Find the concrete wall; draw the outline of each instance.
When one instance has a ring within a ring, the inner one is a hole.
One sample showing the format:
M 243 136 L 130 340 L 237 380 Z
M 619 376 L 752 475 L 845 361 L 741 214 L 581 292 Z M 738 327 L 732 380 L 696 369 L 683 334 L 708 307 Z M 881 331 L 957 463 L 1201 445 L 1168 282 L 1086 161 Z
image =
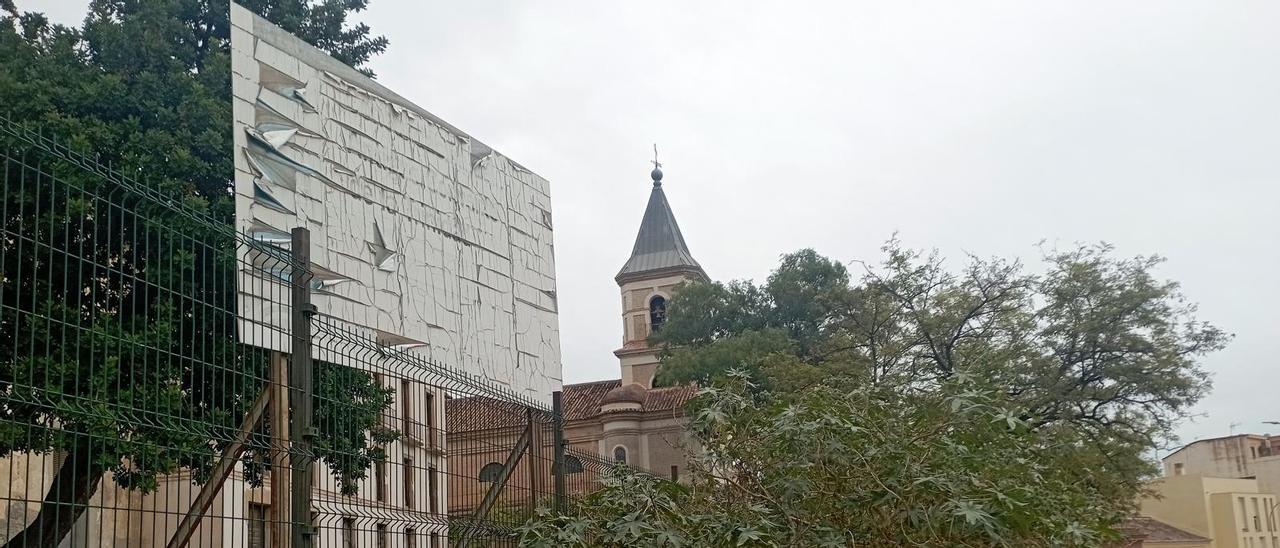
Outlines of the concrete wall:
M 1166 477 L 1183 474 L 1199 474 L 1207 476 L 1231 478 L 1256 478 L 1261 492 L 1280 495 L 1280 437 L 1253 435 L 1239 435 L 1230 437 L 1195 441 L 1161 460 Z
M 1165 542 L 1145 540 L 1135 545 L 1129 545 L 1133 548 L 1212 548 L 1212 542 L 1184 542 L 1180 541 L 1172 542 Z
M 1257 482 L 1251 479 L 1219 478 L 1192 474 L 1165 478 L 1153 482 L 1152 487 L 1157 496 L 1140 500 L 1140 513 L 1209 539 L 1211 548 L 1280 548 L 1280 524 L 1271 509 L 1275 508 L 1276 499 L 1274 495 L 1259 493 Z
M 311 229 L 311 256 L 322 282 L 313 301 L 322 313 L 353 323 L 389 346 L 411 349 L 446 367 L 464 370 L 548 403 L 561 378 L 549 182 L 405 99 L 237 5 L 232 6 L 232 53 L 237 229 L 264 242 L 281 240 L 293 226 Z M 288 311 L 275 301 L 288 294 L 279 288 L 275 264 L 255 264 L 240 273 L 241 312 L 268 326 L 284 327 Z M 287 331 L 245 324 L 240 335 L 247 343 L 288 352 Z
M 1140 503 L 1140 509 L 1142 514 L 1195 534 L 1212 539 L 1214 531 L 1210 516 L 1208 493 L 1200 475 L 1190 475 L 1161 479 L 1153 482 L 1152 487 L 1158 496 L 1143 499 Z

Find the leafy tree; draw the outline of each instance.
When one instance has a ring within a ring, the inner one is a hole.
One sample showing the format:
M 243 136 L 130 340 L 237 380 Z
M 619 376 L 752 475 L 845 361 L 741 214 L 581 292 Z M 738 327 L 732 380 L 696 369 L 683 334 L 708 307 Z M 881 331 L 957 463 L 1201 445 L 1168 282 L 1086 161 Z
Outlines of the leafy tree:
M 0 344 L 11 350 L 0 362 L 0 455 L 61 452 L 65 455 L 37 516 L 6 546 L 53 546 L 70 529 L 108 472 L 118 485 L 145 491 L 155 488 L 158 476 L 184 468 L 203 479 L 266 378 L 266 353 L 236 345 L 234 205 L 231 194 L 232 144 L 229 4 L 224 0 L 93 0 L 82 28 L 53 25 L 42 14 L 20 11 L 12 0 L 0 3 L 0 115 L 58 139 L 74 150 L 147 185 L 134 193 L 103 170 L 45 157 L 38 167 L 21 165 L 41 156 L 25 143 L 5 138 L 3 145 L 17 161 L 6 163 L 0 287 Z M 390 394 L 364 372 L 318 361 L 316 368 L 317 451 L 348 493 L 395 433 L 379 426 L 378 416 L 390 403 Z M 357 67 L 387 46 L 385 38 L 372 36 L 365 25 L 348 26 L 347 16 L 366 7 L 364 0 L 250 0 L 242 4 Z
M 980 385 L 1019 426 L 1041 448 L 1052 448 L 1056 475 L 1088 489 L 1080 493 L 1101 511 L 1122 511 L 1115 501 L 1132 501 L 1152 468 L 1142 455 L 1155 443 L 1171 437 L 1173 427 L 1210 388 L 1199 358 L 1226 345 L 1230 336 L 1195 317 L 1195 306 L 1186 302 L 1176 283 L 1158 280 L 1152 272 L 1162 260 L 1157 257 L 1117 258 L 1109 245 L 1080 246 L 1065 250 L 1044 250 L 1042 272 L 1030 273 L 1017 262 L 972 257 L 954 272 L 937 256 L 908 249 L 891 240 L 879 267 L 865 268 L 860 280 L 850 281 L 841 266 L 808 250 L 786 256 L 763 286 L 747 282 L 695 284 L 680 289 L 668 304 L 668 321 L 653 340 L 666 346 L 658 374 L 659 383 L 698 382 L 707 385 L 723 381 L 730 371 L 741 369 L 778 405 L 814 404 L 814 394 L 839 393 L 868 405 L 919 406 L 952 396 L 960 379 Z M 808 468 L 816 464 L 802 455 L 784 451 L 773 466 Z M 931 478 L 915 468 L 898 468 L 895 480 L 914 481 Z M 807 493 L 831 488 L 815 480 L 804 485 Z M 868 411 L 852 407 L 841 411 L 855 418 Z M 912 440 L 910 430 L 896 434 L 899 440 Z M 768 454 L 738 456 L 763 461 Z M 750 440 L 752 434 L 739 432 L 737 440 Z M 868 393 L 897 395 L 867 399 Z M 780 448 L 750 441 L 750 446 Z M 1094 525 L 1107 520 L 1093 515 Z
M 1024 407 L 1024 418 L 1041 427 L 1065 421 L 1100 436 L 1148 445 L 1169 430 L 1210 387 L 1206 374 L 1199 368 L 1199 357 L 1224 347 L 1230 336 L 1195 317 L 1195 305 L 1187 303 L 1175 282 L 1158 281 L 1151 271 L 1162 261 L 1157 257 L 1116 258 L 1110 245 L 1080 246 L 1066 251 L 1046 250 L 1042 274 L 1030 274 L 1017 262 L 971 258 L 958 274 L 947 270 L 937 254 L 926 255 L 890 241 L 881 268 L 868 268 L 856 285 L 839 275 L 844 270 L 808 250 L 787 256 L 762 288 L 748 282 L 695 284 L 678 291 L 669 304 L 668 321 L 654 339 L 668 348 L 659 371 L 659 382 L 709 381 L 731 369 L 746 368 L 756 379 L 777 388 L 802 382 L 806 371 L 826 384 L 907 383 L 925 389 L 961 373 L 991 382 Z M 788 334 L 789 344 L 760 345 L 752 342 L 779 332 Z
M 1094 546 L 1113 538 L 1112 526 L 1129 510 L 1132 499 L 1115 499 L 1079 480 L 1080 472 L 1107 474 L 1104 463 L 1078 461 L 1068 448 L 1077 441 L 1068 433 L 1037 431 L 1018 417 L 1017 406 L 976 380 L 957 375 L 926 392 L 884 384 L 859 386 L 848 392 L 817 384 L 780 399 L 751 385 L 746 375 L 729 375 L 700 395 L 691 412 L 691 425 L 704 448 L 691 459 L 691 483 L 686 486 L 620 471 L 603 480 L 604 487 L 562 516 L 545 511 L 520 529 L 523 547 L 647 546 L 765 547 L 1030 546 Z

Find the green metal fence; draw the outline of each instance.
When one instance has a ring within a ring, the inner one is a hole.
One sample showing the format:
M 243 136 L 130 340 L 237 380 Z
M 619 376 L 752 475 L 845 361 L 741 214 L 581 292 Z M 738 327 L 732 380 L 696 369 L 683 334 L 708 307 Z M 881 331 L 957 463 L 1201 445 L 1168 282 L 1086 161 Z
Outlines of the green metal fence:
M 556 411 L 464 373 L 440 367 L 412 351 L 382 344 L 358 327 L 315 314 L 308 297 L 319 286 L 308 267 L 306 233 L 242 235 L 189 199 L 146 186 L 9 120 L 0 120 L 3 232 L 0 241 L 0 477 L 1 546 L 420 547 L 514 545 L 513 531 L 540 504 L 556 504 L 591 491 L 611 464 L 595 455 L 566 453 Z M 244 334 L 277 342 L 288 354 L 239 343 Z M 468 431 L 449 433 L 450 413 L 466 413 Z M 265 303 L 247 303 L 238 286 L 248 285 Z M 490 462 L 502 462 L 498 470 L 481 470 Z

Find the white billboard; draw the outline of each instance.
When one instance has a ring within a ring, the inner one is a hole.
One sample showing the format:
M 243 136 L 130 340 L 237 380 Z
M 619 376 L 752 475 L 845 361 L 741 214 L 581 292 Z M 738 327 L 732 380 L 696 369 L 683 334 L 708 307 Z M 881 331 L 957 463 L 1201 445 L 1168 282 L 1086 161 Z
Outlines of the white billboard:
M 363 75 L 232 2 L 232 58 L 235 131 L 235 183 L 237 229 L 257 239 L 286 246 L 290 229 L 301 226 L 311 230 L 311 259 L 320 278 L 312 299 L 319 312 L 354 324 L 381 343 L 412 350 L 441 365 L 479 375 L 546 402 L 561 378 L 549 182 Z M 288 296 L 262 269 L 245 265 L 239 279 L 241 313 L 282 328 L 290 321 L 277 302 Z M 288 352 L 288 339 L 269 330 L 241 328 L 243 342 Z M 242 255 L 242 266 L 255 260 Z

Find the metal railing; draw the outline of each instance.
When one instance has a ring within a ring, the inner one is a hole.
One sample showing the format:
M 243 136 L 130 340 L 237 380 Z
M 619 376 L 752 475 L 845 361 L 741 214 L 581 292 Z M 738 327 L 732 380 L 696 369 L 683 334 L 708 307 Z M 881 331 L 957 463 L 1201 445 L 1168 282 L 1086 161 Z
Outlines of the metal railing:
M 0 456 L 0 548 L 45 546 L 380 547 L 506 546 L 514 544 L 513 531 L 541 504 L 559 504 L 592 491 L 612 465 L 597 455 L 566 448 L 558 403 L 549 407 L 467 373 L 439 365 L 412 351 L 382 346 L 367 330 L 315 312 L 307 230 L 294 230 L 290 240 L 250 238 L 202 208 L 180 188 L 134 181 L 9 119 L 0 120 L 0 206 L 4 222 L 0 240 Z

